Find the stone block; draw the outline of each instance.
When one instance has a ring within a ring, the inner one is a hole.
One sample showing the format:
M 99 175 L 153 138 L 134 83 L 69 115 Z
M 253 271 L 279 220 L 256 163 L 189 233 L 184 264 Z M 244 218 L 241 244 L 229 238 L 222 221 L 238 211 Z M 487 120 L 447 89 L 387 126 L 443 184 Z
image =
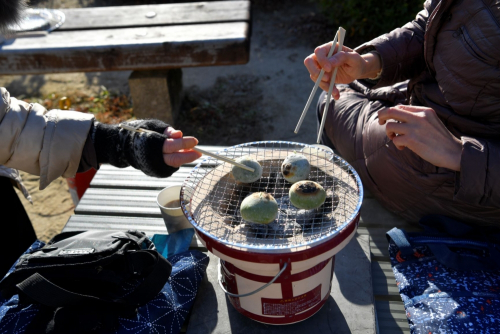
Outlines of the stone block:
M 175 122 L 178 115 L 182 98 L 182 69 L 170 69 L 168 70 L 133 71 L 129 78 L 129 85 L 132 98 L 134 114 L 139 119 L 149 118 L 160 119 L 171 125 L 175 126 Z

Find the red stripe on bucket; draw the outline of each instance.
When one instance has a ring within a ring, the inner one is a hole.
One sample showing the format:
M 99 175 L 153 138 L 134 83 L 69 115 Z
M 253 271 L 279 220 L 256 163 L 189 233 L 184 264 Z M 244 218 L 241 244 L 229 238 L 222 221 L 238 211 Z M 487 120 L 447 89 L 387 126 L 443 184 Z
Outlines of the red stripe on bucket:
M 328 264 L 330 260 L 334 261 L 334 256 L 333 259 L 326 260 L 307 270 L 291 275 L 291 265 L 289 264 L 287 268 L 275 282 L 276 283 L 282 283 L 286 281 L 289 281 L 293 282 L 302 280 L 312 276 L 319 272 Z M 258 282 L 267 283 L 272 280 L 273 276 L 264 276 L 251 273 L 241 269 L 230 263 L 224 260 L 224 266 L 230 274 L 236 274 L 247 279 Z M 280 265 L 280 270 L 282 269 L 283 265 Z
M 213 253 L 213 249 L 227 256 L 243 261 L 257 263 L 280 263 L 284 261 L 298 262 L 306 260 L 324 253 L 338 246 L 354 232 L 358 224 L 360 215 L 358 213 L 354 219 L 337 235 L 325 242 L 316 246 L 313 246 L 308 249 L 291 253 L 261 253 L 239 250 L 228 246 L 196 230 L 198 236 L 205 241 L 207 249 Z
M 281 282 L 281 286 L 282 294 L 283 298 L 293 298 L 293 287 L 291 279 L 290 281 L 291 271 L 291 263 L 289 262 L 286 268 L 280 277 L 284 280 Z M 283 269 L 284 263 L 283 263 L 281 264 L 280 265 L 280 270 Z
M 329 293 L 322 301 L 310 309 L 302 313 L 298 314 L 281 317 L 275 317 L 263 316 L 252 313 L 245 310 L 246 309 L 238 308 L 237 309 L 240 313 L 256 321 L 267 324 L 276 325 L 291 324 L 302 321 L 310 317 L 319 311 L 331 295 Z

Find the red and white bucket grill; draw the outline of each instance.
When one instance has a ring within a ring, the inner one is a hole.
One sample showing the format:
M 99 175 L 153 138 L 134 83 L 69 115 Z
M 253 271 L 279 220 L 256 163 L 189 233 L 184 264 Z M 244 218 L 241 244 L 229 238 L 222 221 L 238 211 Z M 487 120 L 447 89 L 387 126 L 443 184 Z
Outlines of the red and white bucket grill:
M 219 283 L 228 296 L 233 306 L 241 313 L 254 320 L 269 324 L 290 324 L 304 320 L 316 313 L 327 300 L 330 292 L 336 254 L 349 242 L 356 232 L 363 193 L 360 178 L 353 168 L 341 158 L 320 148 L 298 143 L 277 141 L 247 143 L 228 148 L 218 153 L 232 159 L 245 155 L 250 155 L 260 162 L 263 168 L 263 177 L 252 184 L 239 184 L 231 176 L 232 165 L 208 158 L 196 166 L 185 181 L 181 193 L 181 205 L 186 216 L 194 227 L 198 236 L 207 249 L 219 258 Z M 299 152 L 307 157 L 311 165 L 309 179 L 319 183 L 327 190 L 327 199 L 324 205 L 313 212 L 305 212 L 285 204 L 291 184 L 281 178 L 281 163 L 292 152 Z M 260 191 L 269 193 L 278 201 L 280 208 L 276 221 L 266 226 L 251 224 L 243 220 L 239 212 L 241 201 L 251 193 Z M 287 229 L 282 226 L 293 226 Z

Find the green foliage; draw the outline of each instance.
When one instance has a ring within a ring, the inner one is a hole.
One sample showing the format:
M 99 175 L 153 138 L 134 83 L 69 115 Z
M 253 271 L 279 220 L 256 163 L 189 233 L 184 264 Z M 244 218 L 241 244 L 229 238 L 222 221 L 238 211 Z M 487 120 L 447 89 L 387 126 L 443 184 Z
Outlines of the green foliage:
M 343 0 L 317 0 L 320 4 L 324 14 L 335 27 L 341 26 L 347 30 L 346 39 L 346 45 L 353 47 L 357 46 L 374 38 L 388 32 L 413 20 L 418 12 L 423 9 L 424 0 Z

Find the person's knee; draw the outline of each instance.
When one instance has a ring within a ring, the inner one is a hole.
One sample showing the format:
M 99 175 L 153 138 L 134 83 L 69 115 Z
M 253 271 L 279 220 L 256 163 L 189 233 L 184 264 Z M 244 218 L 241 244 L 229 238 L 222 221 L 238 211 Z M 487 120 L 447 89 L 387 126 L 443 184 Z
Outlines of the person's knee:
M 339 85 L 340 96 L 339 100 L 331 100 L 328 109 L 323 132 L 321 136 L 322 143 L 335 149 L 348 161 L 354 160 L 356 156 L 355 148 L 355 144 L 358 138 L 356 131 L 359 115 L 366 107 L 369 102 L 366 96 L 361 93 L 354 90 L 347 85 Z M 326 103 L 326 93 L 322 92 L 317 103 L 318 131 L 320 126 Z
M 326 92 L 323 91 L 320 95 L 318 100 L 316 108 L 317 118 L 318 124 L 320 124 L 322 117 L 324 108 L 326 104 Z
M 344 99 L 348 99 L 350 94 L 347 94 L 352 90 L 348 85 L 344 84 L 338 84 L 337 87 L 340 93 L 340 97 L 337 101 L 331 98 L 329 103 L 323 132 L 321 138 L 321 143 L 330 147 L 334 150 L 336 146 L 335 143 L 335 138 L 331 134 L 335 132 L 335 128 L 339 122 L 337 118 L 338 114 L 338 105 L 344 105 Z M 316 109 L 317 119 L 317 128 L 319 132 L 319 130 L 322 120 L 327 100 L 327 93 L 323 91 L 320 95 L 318 101 Z

